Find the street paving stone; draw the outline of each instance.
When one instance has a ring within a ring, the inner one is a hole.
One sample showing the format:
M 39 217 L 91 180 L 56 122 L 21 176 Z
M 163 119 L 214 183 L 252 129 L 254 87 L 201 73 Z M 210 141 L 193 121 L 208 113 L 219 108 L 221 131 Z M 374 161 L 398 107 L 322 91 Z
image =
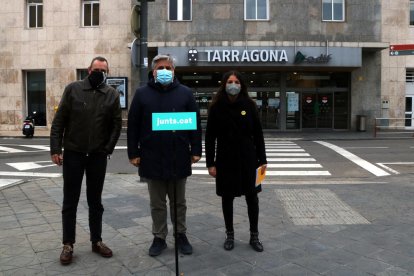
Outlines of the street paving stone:
M 282 182 L 263 184 L 263 192 L 259 195 L 260 205 L 259 232 L 265 250 L 261 253 L 253 251 L 249 244 L 249 226 L 245 198 L 236 198 L 234 204 L 235 249 L 226 252 L 223 248 L 225 232 L 220 199 L 215 193 L 215 186 L 209 177 L 191 176 L 187 183 L 187 215 L 188 237 L 194 248 L 193 255 L 178 255 L 179 272 L 183 275 L 373 275 L 414 275 L 414 200 L 414 186 L 411 174 L 380 178 L 382 184 L 375 184 L 375 178 L 369 178 L 369 183 L 354 185 L 345 183 L 329 185 L 297 184 L 284 185 Z M 114 252 L 114 256 L 108 260 L 92 252 L 89 240 L 88 213 L 84 184 L 78 210 L 77 233 L 73 263 L 68 266 L 60 266 L 62 183 L 62 178 L 44 178 L 0 188 L 0 275 L 176 275 L 175 253 L 172 226 L 169 220 L 168 248 L 156 258 L 148 256 L 148 249 L 152 241 L 149 201 L 147 186 L 134 174 L 107 174 L 103 195 L 104 212 L 103 223 L 103 240 Z

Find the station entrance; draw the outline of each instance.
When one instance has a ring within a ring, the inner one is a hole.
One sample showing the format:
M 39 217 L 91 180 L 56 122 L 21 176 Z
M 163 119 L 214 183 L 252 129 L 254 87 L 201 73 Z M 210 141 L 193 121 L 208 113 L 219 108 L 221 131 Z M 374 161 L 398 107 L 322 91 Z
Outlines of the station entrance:
M 350 108 L 349 73 L 339 73 L 307 72 L 298 73 L 294 72 L 251 72 L 241 71 L 248 87 L 249 96 L 256 102 L 263 129 L 270 129 L 284 131 L 290 130 L 315 129 L 348 130 L 350 123 Z M 224 71 L 211 73 L 207 72 L 181 72 L 176 74 L 180 82 L 193 89 L 195 97 L 200 109 L 202 127 L 205 128 L 208 112 L 208 107 L 221 82 Z

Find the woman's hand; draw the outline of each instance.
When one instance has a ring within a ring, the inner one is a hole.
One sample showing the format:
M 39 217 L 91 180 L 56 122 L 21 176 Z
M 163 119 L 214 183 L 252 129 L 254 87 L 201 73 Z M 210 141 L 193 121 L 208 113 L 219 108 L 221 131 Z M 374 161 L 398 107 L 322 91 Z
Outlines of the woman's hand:
M 216 177 L 216 167 L 214 166 L 212 167 L 208 167 L 209 176 L 210 174 L 212 177 Z
M 197 163 L 201 158 L 201 156 L 191 156 L 191 160 L 192 164 Z
M 265 173 L 267 166 L 267 164 L 262 164 L 264 165 L 261 165 L 260 169 L 260 173 L 263 174 Z
M 135 167 L 139 167 L 140 163 L 140 158 L 138 157 L 136 158 L 134 158 L 129 160 L 131 164 L 135 166 Z

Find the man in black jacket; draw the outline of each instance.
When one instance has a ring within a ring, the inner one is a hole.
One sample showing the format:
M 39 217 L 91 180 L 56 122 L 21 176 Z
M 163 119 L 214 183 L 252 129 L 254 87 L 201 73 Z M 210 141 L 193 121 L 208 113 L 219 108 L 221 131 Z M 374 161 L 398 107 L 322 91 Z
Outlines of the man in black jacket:
M 86 172 L 87 198 L 89 209 L 89 217 L 90 239 L 92 243 L 92 251 L 97 253 L 104 257 L 112 257 L 112 251 L 102 241 L 102 215 L 104 210 L 101 198 L 105 176 L 108 156 L 113 152 L 121 131 L 122 119 L 119 97 L 119 93 L 104 82 L 109 71 L 108 62 L 104 57 L 94 57 L 88 69 L 89 76 L 83 80 L 71 83 L 65 89 L 51 128 L 50 140 L 51 158 L 54 163 L 60 166 L 63 164 L 63 205 L 62 210 L 63 242 L 64 246 L 60 258 L 61 264 L 70 264 L 72 260 L 73 248 L 75 241 L 76 218 L 77 208 L 81 191 L 82 178 Z M 65 150 L 62 155 L 62 146 Z
M 146 85 L 137 89 L 131 105 L 128 117 L 128 129 L 127 133 L 128 145 L 128 156 L 131 164 L 139 168 L 139 175 L 148 182 L 148 187 L 150 198 L 151 215 L 153 223 L 152 228 L 154 239 L 149 251 L 149 256 L 158 256 L 167 246 L 165 239 L 168 234 L 166 197 L 168 196 L 170 203 L 170 213 L 173 223 L 175 215 L 173 206 L 174 198 L 174 188 L 176 193 L 177 215 L 177 236 L 178 248 L 182 254 L 192 254 L 192 248 L 186 236 L 186 211 L 185 188 L 186 178 L 191 175 L 191 164 L 199 161 L 202 152 L 200 118 L 197 106 L 191 90 L 179 82 L 174 76 L 174 59 L 168 55 L 157 55 L 152 62 L 153 73 Z M 168 113 L 171 112 L 193 112 L 197 114 L 197 129 L 174 131 L 169 130 L 159 131 L 153 131 L 152 120 L 152 113 Z

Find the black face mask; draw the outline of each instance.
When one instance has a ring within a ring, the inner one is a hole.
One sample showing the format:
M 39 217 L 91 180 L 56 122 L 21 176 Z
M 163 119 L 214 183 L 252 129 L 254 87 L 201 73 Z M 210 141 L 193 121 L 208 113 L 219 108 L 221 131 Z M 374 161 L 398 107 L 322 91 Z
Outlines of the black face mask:
M 89 74 L 88 78 L 91 85 L 94 89 L 98 88 L 99 86 L 105 82 L 106 78 L 106 73 L 104 72 L 97 71 L 93 71 Z

